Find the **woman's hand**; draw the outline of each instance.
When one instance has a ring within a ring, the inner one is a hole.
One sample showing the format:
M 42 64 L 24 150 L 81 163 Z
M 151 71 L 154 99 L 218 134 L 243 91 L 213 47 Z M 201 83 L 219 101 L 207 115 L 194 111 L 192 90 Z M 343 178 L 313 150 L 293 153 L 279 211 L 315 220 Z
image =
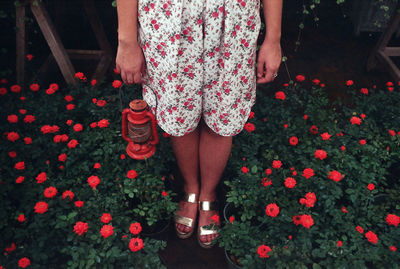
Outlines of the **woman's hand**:
M 258 53 L 257 68 L 257 83 L 265 83 L 273 81 L 277 75 L 282 58 L 281 47 L 279 42 L 270 42 L 265 40 L 261 46 Z
M 117 71 L 121 74 L 121 77 L 124 83 L 128 85 L 135 83 L 142 83 L 141 77 L 145 75 L 146 71 L 146 67 L 144 55 L 142 50 L 138 43 L 125 44 L 120 42 L 118 46 L 116 60 L 116 67 Z

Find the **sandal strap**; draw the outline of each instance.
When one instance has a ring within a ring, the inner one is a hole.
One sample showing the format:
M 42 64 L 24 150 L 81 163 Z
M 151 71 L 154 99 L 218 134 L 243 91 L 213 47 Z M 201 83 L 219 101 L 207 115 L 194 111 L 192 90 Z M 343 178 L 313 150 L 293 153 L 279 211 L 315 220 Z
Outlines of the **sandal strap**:
M 188 202 L 191 203 L 197 203 L 197 195 L 194 193 L 185 193 L 185 194 L 182 201 Z
M 218 230 L 214 229 L 206 229 L 205 226 L 201 226 L 200 228 L 199 226 L 199 236 L 208 235 L 217 234 L 218 232 Z
M 189 227 L 192 228 L 193 226 L 194 220 L 191 218 L 186 217 L 178 215 L 175 215 L 174 218 L 175 222 Z
M 216 201 L 199 201 L 199 210 L 208 211 L 217 211 L 218 209 L 218 202 Z

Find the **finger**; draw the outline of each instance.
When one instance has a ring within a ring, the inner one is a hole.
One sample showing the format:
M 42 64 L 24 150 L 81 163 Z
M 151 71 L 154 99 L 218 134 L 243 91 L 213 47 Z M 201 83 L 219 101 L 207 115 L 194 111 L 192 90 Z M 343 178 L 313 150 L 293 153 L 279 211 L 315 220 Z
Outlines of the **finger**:
M 116 63 L 116 65 L 115 69 L 116 69 L 119 75 L 121 72 L 119 65 L 119 64 Z
M 133 76 L 132 72 L 127 72 L 127 84 L 129 85 L 134 83 L 134 74 Z
M 123 82 L 123 83 L 127 84 L 127 76 L 125 71 L 121 71 L 120 76 L 121 74 L 121 78 Z
M 133 77 L 134 79 L 134 83 L 138 83 L 137 84 L 141 83 L 141 77 L 140 72 L 136 72 Z
M 265 61 L 263 60 L 258 59 L 257 66 L 257 78 L 259 78 L 263 77 L 264 73 L 264 69 Z

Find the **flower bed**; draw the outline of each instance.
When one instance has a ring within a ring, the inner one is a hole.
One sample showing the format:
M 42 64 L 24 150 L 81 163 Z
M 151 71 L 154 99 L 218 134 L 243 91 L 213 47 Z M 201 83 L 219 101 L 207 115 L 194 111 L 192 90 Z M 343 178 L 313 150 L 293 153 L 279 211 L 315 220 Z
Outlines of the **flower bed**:
M 307 83 L 300 74 L 296 82 L 269 96 L 259 95 L 253 116 L 242 133 L 236 137 L 230 163 L 226 173 L 230 180 L 225 182 L 227 189 L 227 200 L 235 210 L 229 217 L 229 222 L 221 229 L 218 243 L 244 268 L 358 268 L 385 267 L 392 268 L 400 263 L 399 247 L 400 237 L 400 183 L 398 169 L 400 164 L 400 94 L 398 87 L 389 82 L 384 90 L 368 89 L 358 89 L 351 80 L 347 82 L 349 99 L 345 102 L 338 100 L 330 104 L 323 86 L 317 79 Z
M 173 159 L 172 152 L 163 137 L 155 155 L 146 161 L 136 161 L 125 155 L 126 142 L 121 137 L 121 115 L 118 96 L 118 83 L 114 83 L 115 88 L 110 85 L 98 85 L 94 82 L 88 83 L 83 74 L 77 73 L 77 79 L 81 81 L 78 87 L 60 89 L 57 84 L 49 85 L 48 90 L 36 84 L 26 89 L 5 83 L 0 87 L 1 111 L 1 173 L 0 186 L 2 195 L 0 206 L 0 225 L 2 232 L 1 246 L 4 250 L 0 260 L 0 268 L 32 267 L 38 268 L 163 268 L 157 252 L 166 246 L 166 242 L 143 236 L 144 232 L 149 233 L 162 222 L 169 219 L 177 207 L 172 200 L 174 194 L 167 187 L 169 179 L 169 167 Z M 127 101 L 139 94 L 138 89 L 124 89 Z

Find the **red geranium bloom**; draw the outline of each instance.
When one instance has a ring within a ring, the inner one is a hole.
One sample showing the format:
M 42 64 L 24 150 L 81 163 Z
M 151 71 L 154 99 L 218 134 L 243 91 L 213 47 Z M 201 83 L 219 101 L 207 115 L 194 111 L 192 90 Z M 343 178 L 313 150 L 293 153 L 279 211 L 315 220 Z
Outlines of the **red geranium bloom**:
M 97 84 L 97 80 L 96 79 L 92 79 L 91 82 L 92 87 L 93 86 Z
M 264 178 L 261 180 L 261 184 L 265 187 L 272 185 L 272 180 L 270 179 Z
M 129 228 L 130 233 L 134 234 L 132 235 L 136 235 L 138 234 L 142 231 L 142 227 L 141 227 L 140 223 L 136 222 L 137 223 L 132 223 Z
M 5 247 L 6 252 L 10 253 L 14 251 L 16 248 L 16 246 L 14 242 L 12 243 L 11 243 L 10 247 Z
M 363 94 L 368 95 L 368 93 L 369 93 L 367 88 L 361 88 L 360 92 Z
M 20 176 L 16 179 L 16 183 L 18 184 L 22 183 L 25 179 L 25 177 L 24 176 Z
M 57 192 L 58 192 L 56 188 L 51 186 L 47 188 L 44 191 L 44 196 L 47 198 L 54 198 L 52 197 L 56 196 Z
M 350 86 L 354 84 L 355 83 L 351 80 L 347 80 L 346 83 L 347 86 Z
M 367 189 L 371 191 L 375 189 L 375 185 L 371 183 L 367 185 Z
M 331 171 L 330 170 L 328 177 L 330 179 L 335 180 L 333 181 L 338 182 L 345 176 L 341 176 L 343 175 L 339 172 L 335 170 Z
M 15 151 L 10 151 L 8 154 L 10 158 L 16 158 L 17 154 Z
M 73 122 L 70 118 L 69 120 L 66 121 L 66 124 L 69 126 L 71 126 Z
M 282 166 L 282 162 L 279 160 L 273 160 L 272 165 L 273 168 L 278 169 Z
M 311 134 L 316 135 L 318 132 L 318 127 L 316 125 L 312 125 L 309 130 Z
M 296 76 L 296 80 L 299 82 L 303 82 L 305 80 L 305 76 L 300 74 Z
M 275 97 L 276 99 L 285 100 L 286 96 L 284 92 L 283 91 L 279 91 L 275 93 Z
M 73 110 L 75 107 L 75 105 L 73 104 L 67 104 L 66 107 L 67 110 Z
M 25 218 L 24 214 L 20 214 L 17 219 L 20 223 L 22 223 L 26 221 L 26 216 Z
M 30 90 L 34 92 L 38 91 L 40 88 L 39 84 L 35 83 L 34 83 L 30 85 Z
M 19 93 L 21 90 L 21 86 L 17 85 L 12 85 L 10 89 L 12 91 L 10 92 Z
M 357 117 L 353 116 L 350 120 L 351 124 L 356 125 L 360 125 L 361 123 L 361 119 Z
M 230 216 L 229 218 L 229 222 L 232 223 L 234 223 L 232 222 L 236 219 L 235 218 L 234 216 Z
M 105 106 L 107 102 L 104 100 L 98 100 L 96 104 L 96 105 L 100 107 L 104 107 Z
M 340 247 L 343 245 L 343 242 L 339 240 L 337 243 L 337 246 Z
M 122 82 L 119 80 L 114 80 L 112 84 L 113 87 L 116 88 L 120 88 L 122 86 Z
M 20 161 L 22 162 L 17 162 L 14 167 L 15 169 L 20 170 L 24 170 L 25 169 L 25 165 L 24 161 Z
M 32 139 L 29 137 L 25 137 L 24 140 L 25 144 L 32 144 Z
M 68 190 L 67 190 L 65 191 L 64 191 L 62 195 L 62 199 L 66 199 L 68 196 L 70 199 L 70 201 L 72 201 L 74 196 L 74 193 L 72 191 Z
M 360 226 L 356 226 L 356 230 L 361 234 L 365 233 L 364 232 L 364 229 Z
M 93 128 L 97 127 L 97 122 L 92 122 L 90 125 L 91 128 Z
M 130 240 L 129 247 L 132 252 L 134 252 L 138 251 L 143 248 L 143 240 L 139 238 L 133 238 Z
M 257 248 L 257 252 L 260 258 L 269 258 L 270 256 L 269 257 L 268 253 L 273 250 L 268 246 L 264 245 L 261 245 Z
M 313 176 L 314 176 L 314 170 L 311 168 L 307 168 L 303 170 L 303 172 L 302 176 L 306 178 L 307 179 L 308 179 Z
M 66 95 L 64 98 L 65 101 L 70 102 L 74 100 L 73 96 L 69 95 Z
M 95 163 L 94 165 L 94 169 L 99 169 L 101 167 L 100 163 Z
M 109 121 L 107 119 L 103 119 L 101 120 L 97 123 L 98 127 L 103 128 L 108 127 L 109 125 Z
M 69 149 L 70 147 L 70 149 L 74 148 L 79 144 L 77 140 L 75 139 L 73 139 L 69 141 L 67 145 Z
M 85 222 L 78 221 L 74 226 L 74 232 L 80 236 L 84 233 L 87 233 L 88 227 L 88 223 L 83 223 Z
M 249 115 L 249 118 L 247 119 L 251 119 L 254 118 L 254 113 L 252 110 Z
M 360 145 L 365 145 L 366 144 L 366 140 L 364 139 L 362 139 L 359 141 Z
M 65 162 L 67 157 L 68 156 L 64 153 L 63 153 L 58 156 L 58 160 L 61 162 Z
M 82 201 L 78 200 L 80 201 L 75 201 L 75 203 L 74 203 L 76 207 L 80 208 L 81 207 L 82 207 L 84 203 L 82 202 L 84 201 Z
M 365 233 L 365 237 L 366 237 L 368 241 L 374 244 L 377 244 L 378 238 L 376 234 L 371 231 L 369 231 Z
M 388 225 L 392 225 L 397 227 L 399 225 L 400 221 L 400 217 L 394 214 L 388 214 L 386 218 L 386 221 Z
M 46 94 L 51 95 L 55 93 L 55 90 L 51 88 L 47 88 L 49 89 L 46 89 Z
M 397 133 L 393 130 L 389 129 L 388 131 L 391 136 L 395 136 L 396 134 Z
M 331 136 L 328 132 L 325 132 L 321 134 L 322 139 L 325 140 L 329 140 Z
M 79 132 L 83 130 L 83 128 L 82 124 L 78 124 L 80 123 L 76 124 L 73 126 L 73 128 L 75 132 Z
M 249 169 L 247 167 L 243 166 L 241 169 L 242 173 L 246 174 L 247 172 L 248 174 Z
M 48 208 L 48 204 L 46 202 L 40 201 L 41 202 L 37 202 L 34 208 L 34 212 L 40 214 L 42 214 L 46 212 Z
M 18 266 L 22 268 L 25 268 L 31 264 L 30 260 L 26 257 L 21 258 L 18 262 Z
M 301 225 L 308 229 L 312 226 L 314 225 L 314 223 L 313 219 L 311 215 L 309 215 L 303 214 L 305 215 L 301 215 L 300 222 L 301 220 Z
M 102 238 L 106 238 L 112 235 L 113 233 L 113 226 L 109 225 L 103 225 L 102 229 L 101 227 L 100 234 L 104 237 Z
M 396 247 L 392 245 L 392 246 L 389 247 L 390 250 L 394 252 L 398 249 Z
M 318 79 L 313 79 L 312 82 L 316 85 L 320 84 L 320 80 Z
M 133 179 L 137 177 L 137 172 L 134 170 L 129 170 L 127 173 L 127 177 L 131 179 Z
M 161 195 L 162 193 L 162 196 L 166 197 L 168 194 L 168 192 L 164 191 L 162 191 Z
M 279 207 L 275 204 L 277 203 L 271 203 L 266 206 L 266 215 L 272 217 L 276 217 L 279 213 Z
M 255 131 L 255 125 L 251 123 L 247 122 L 244 126 L 244 129 L 250 133 L 254 131 Z
M 14 114 L 10 115 L 8 115 L 7 118 L 8 122 L 11 123 L 17 123 L 18 121 L 18 116 Z
M 86 79 L 85 75 L 81 72 L 76 72 L 78 73 L 75 73 L 74 77 L 77 78 L 81 80 L 86 80 Z
M 299 202 L 301 203 L 299 204 L 303 204 L 307 206 L 305 207 L 314 207 L 314 205 L 316 201 L 316 197 L 315 193 L 309 192 L 305 195 L 305 198 L 301 198 Z
M 41 172 L 36 178 L 38 184 L 42 183 L 47 180 L 47 176 L 45 172 Z
M 100 179 L 96 176 L 93 175 L 91 176 L 87 179 L 88 184 L 94 189 L 95 189 L 100 182 Z
M 100 220 L 102 220 L 100 221 L 106 224 L 109 223 L 112 219 L 111 215 L 108 213 L 103 213 L 103 215 L 102 215 Z
M 268 167 L 265 171 L 266 176 L 267 175 L 270 175 L 272 172 L 273 171 L 269 168 Z
M 346 207 L 344 205 L 341 209 L 342 212 L 344 213 L 348 213 L 348 211 Z
M 34 116 L 32 115 L 26 115 L 23 120 L 25 123 L 31 123 L 35 121 L 36 120 Z
M 9 132 L 7 135 L 7 139 L 12 142 L 14 142 L 20 138 L 19 134 L 15 132 Z
M 27 110 L 26 112 L 26 109 L 21 109 L 20 108 L 19 113 L 23 115 L 26 114 Z

